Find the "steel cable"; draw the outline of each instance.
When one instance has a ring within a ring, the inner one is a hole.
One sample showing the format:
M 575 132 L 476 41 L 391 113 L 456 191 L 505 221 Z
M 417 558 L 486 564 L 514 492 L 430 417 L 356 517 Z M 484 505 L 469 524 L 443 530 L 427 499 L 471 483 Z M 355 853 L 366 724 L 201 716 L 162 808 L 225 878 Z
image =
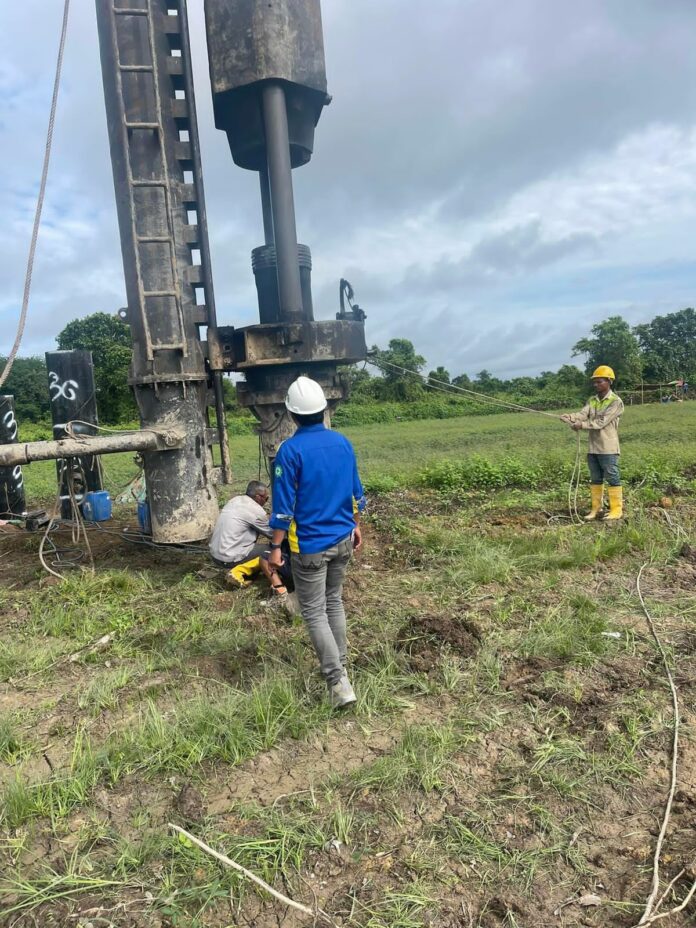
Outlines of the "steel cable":
M 509 403 L 478 392 L 447 383 L 430 377 L 426 377 L 420 372 L 405 368 L 388 361 L 368 359 L 366 363 L 370 364 L 386 373 L 384 367 L 388 367 L 401 372 L 412 374 L 418 377 L 427 385 L 440 392 L 451 394 L 452 390 L 470 395 L 484 402 L 517 411 L 532 412 L 552 418 L 557 421 L 562 421 L 560 416 L 540 410 L 514 403 Z M 581 473 L 581 453 L 580 436 L 578 433 L 576 454 L 568 489 L 568 510 L 570 519 L 573 524 L 580 525 L 585 523 L 578 511 L 577 503 Z
M 517 411 L 530 412 L 546 416 L 558 421 L 561 417 L 552 413 L 497 399 L 486 394 L 441 381 L 431 377 L 427 377 L 417 371 L 405 368 L 388 361 L 367 358 L 367 363 L 385 372 L 383 365 L 400 372 L 414 375 L 421 379 L 427 386 L 438 385 L 432 388 L 445 393 L 458 392 L 472 396 L 484 402 Z
M 9 376 L 23 337 L 27 316 L 35 255 L 48 174 L 60 81 L 67 29 L 70 0 L 64 0 L 63 16 L 51 105 L 41 178 L 35 213 L 25 278 L 23 300 L 15 340 L 0 377 L 0 388 Z

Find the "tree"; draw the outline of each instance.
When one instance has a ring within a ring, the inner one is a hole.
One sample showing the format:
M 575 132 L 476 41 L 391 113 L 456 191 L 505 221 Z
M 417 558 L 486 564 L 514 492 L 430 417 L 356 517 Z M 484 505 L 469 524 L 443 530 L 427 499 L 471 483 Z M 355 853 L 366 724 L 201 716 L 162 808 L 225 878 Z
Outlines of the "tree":
M 349 397 L 351 401 L 361 403 L 371 402 L 375 400 L 377 394 L 379 378 L 373 377 L 368 370 L 361 366 L 353 365 L 346 369 L 343 375 L 346 379 L 348 383 Z
M 682 376 L 689 378 L 696 376 L 696 311 L 690 307 L 681 311 L 656 317 L 648 323 L 636 326 L 633 331 L 637 338 L 643 354 L 643 376 L 649 381 L 670 381 Z
M 478 373 L 474 382 L 475 389 L 481 392 L 488 393 L 492 393 L 500 391 L 503 387 L 503 381 L 495 377 L 485 369 L 484 369 Z
M 558 384 L 580 390 L 585 391 L 587 387 L 586 378 L 582 371 L 574 365 L 564 364 L 559 370 L 556 375 L 552 375 Z
M 132 354 L 129 327 L 116 317 L 100 312 L 70 322 L 57 336 L 58 347 L 62 350 L 78 349 L 91 351 L 94 364 L 98 411 L 101 419 L 110 422 L 117 422 L 133 418 L 137 413 L 131 389 L 128 385 L 128 372 Z
M 451 381 L 453 385 L 467 389 L 470 389 L 472 385 L 471 379 L 469 377 L 465 372 L 461 374 L 456 376 Z
M 0 390 L 2 394 L 14 395 L 14 402 L 16 417 L 21 428 L 22 421 L 35 421 L 47 417 L 50 412 L 50 403 L 46 368 L 44 360 L 38 357 L 17 357 L 14 362 L 9 377 Z M 6 358 L 0 358 L 0 371 L 4 368 Z
M 514 378 L 508 381 L 504 381 L 502 387 L 504 392 L 509 393 L 513 393 L 520 396 L 532 396 L 539 390 L 540 386 L 536 378 L 527 376 L 523 377 Z
M 433 380 L 432 389 L 441 391 L 446 390 L 451 381 L 449 372 L 443 366 L 439 366 L 428 374 L 428 386 Z
M 397 338 L 390 340 L 388 348 L 384 351 L 373 346 L 372 353 L 383 370 L 382 384 L 380 386 L 380 399 L 400 402 L 416 400 L 423 395 L 423 387 L 420 372 L 425 364 L 425 358 L 417 354 L 411 340 Z
M 593 326 L 591 330 L 592 337 L 580 339 L 572 348 L 573 357 L 584 353 L 588 356 L 585 367 L 587 376 L 590 376 L 595 368 L 601 365 L 607 365 L 613 368 L 618 383 L 625 388 L 632 388 L 641 380 L 642 362 L 639 343 L 627 322 L 619 316 L 614 316 Z

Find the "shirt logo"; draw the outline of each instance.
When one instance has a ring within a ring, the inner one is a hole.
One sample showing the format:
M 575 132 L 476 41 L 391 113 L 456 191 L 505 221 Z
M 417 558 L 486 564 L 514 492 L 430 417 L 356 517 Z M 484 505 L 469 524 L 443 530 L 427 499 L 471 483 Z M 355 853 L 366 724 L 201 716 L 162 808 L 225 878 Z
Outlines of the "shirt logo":
M 281 465 L 277 464 L 275 467 L 274 472 L 276 477 L 278 477 L 282 476 L 283 470 Z

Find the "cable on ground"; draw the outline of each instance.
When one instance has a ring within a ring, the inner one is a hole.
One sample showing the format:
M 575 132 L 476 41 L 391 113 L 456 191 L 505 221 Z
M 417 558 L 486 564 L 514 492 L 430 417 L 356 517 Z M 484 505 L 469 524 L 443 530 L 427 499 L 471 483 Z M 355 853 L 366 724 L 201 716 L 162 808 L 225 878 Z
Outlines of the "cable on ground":
M 59 570 L 80 567 L 86 551 L 75 550 L 82 539 L 89 559 L 91 572 L 95 570 L 94 559 L 85 524 L 75 489 L 75 462 L 81 474 L 82 487 L 86 485 L 84 472 L 78 459 L 61 459 L 58 484 L 59 488 L 54 507 L 41 540 L 38 554 L 40 562 L 46 571 L 61 580 L 66 578 Z M 61 523 L 65 524 L 65 520 L 58 518 L 62 507 L 61 490 L 65 484 L 68 491 L 72 519 L 68 523 L 71 529 L 72 549 L 59 548 L 50 537 L 50 533 Z M 48 564 L 44 551 L 47 543 L 52 549 L 52 561 Z
M 653 875 L 650 894 L 643 913 L 635 928 L 648 925 L 682 911 L 689 903 L 696 892 L 696 879 L 681 904 L 668 911 L 658 914 L 659 909 L 674 885 L 685 874 L 684 869 L 670 882 L 666 889 L 658 899 L 660 880 L 660 859 L 665 836 L 669 824 L 677 782 L 680 717 L 678 694 L 666 653 L 659 637 L 652 617 L 646 605 L 641 588 L 641 580 L 643 572 L 650 562 L 645 562 L 640 568 L 636 580 L 636 591 L 651 634 L 654 640 L 662 661 L 671 694 L 673 709 L 673 729 L 670 785 L 662 823 L 656 845 L 653 861 Z

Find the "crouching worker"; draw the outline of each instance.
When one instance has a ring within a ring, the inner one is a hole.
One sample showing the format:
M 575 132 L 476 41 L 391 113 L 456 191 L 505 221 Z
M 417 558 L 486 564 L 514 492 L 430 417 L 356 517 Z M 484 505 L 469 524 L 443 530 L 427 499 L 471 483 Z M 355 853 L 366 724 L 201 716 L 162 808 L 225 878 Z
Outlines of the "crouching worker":
M 282 565 L 281 546 L 287 535 L 290 544 L 292 572 L 301 613 L 319 661 L 333 708 L 341 708 L 357 702 L 345 668 L 347 647 L 346 618 L 342 597 L 344 578 L 353 551 L 362 547 L 359 517 L 366 504 L 353 449 L 346 437 L 325 427 L 324 414 L 327 404 L 321 385 L 303 375 L 290 385 L 285 404 L 298 428 L 295 434 L 281 445 L 275 460 L 273 491 L 273 510 L 270 521 L 273 532 L 269 562 L 272 570 Z
M 246 488 L 246 493 L 233 498 L 222 508 L 209 543 L 209 549 L 212 559 L 218 564 L 229 568 L 226 577 L 227 584 L 240 588 L 247 586 L 256 574 L 262 571 L 271 584 L 276 594 L 283 595 L 287 593 L 286 587 L 276 573 L 272 574 L 267 561 L 269 549 L 268 542 L 258 543 L 258 536 L 263 535 L 270 538 L 271 531 L 267 514 L 263 508 L 269 500 L 268 488 L 261 481 L 251 481 Z
M 602 364 L 593 372 L 592 381 L 595 393 L 579 413 L 565 415 L 561 417 L 574 431 L 587 430 L 589 441 L 587 458 L 591 482 L 591 509 L 584 520 L 592 521 L 603 517 L 604 521 L 620 520 L 623 515 L 623 497 L 619 466 L 620 451 L 618 429 L 624 405 L 620 397 L 613 392 L 612 385 L 615 378 L 613 369 Z M 605 482 L 608 488 L 609 511 L 605 516 L 603 510 L 603 486 Z

